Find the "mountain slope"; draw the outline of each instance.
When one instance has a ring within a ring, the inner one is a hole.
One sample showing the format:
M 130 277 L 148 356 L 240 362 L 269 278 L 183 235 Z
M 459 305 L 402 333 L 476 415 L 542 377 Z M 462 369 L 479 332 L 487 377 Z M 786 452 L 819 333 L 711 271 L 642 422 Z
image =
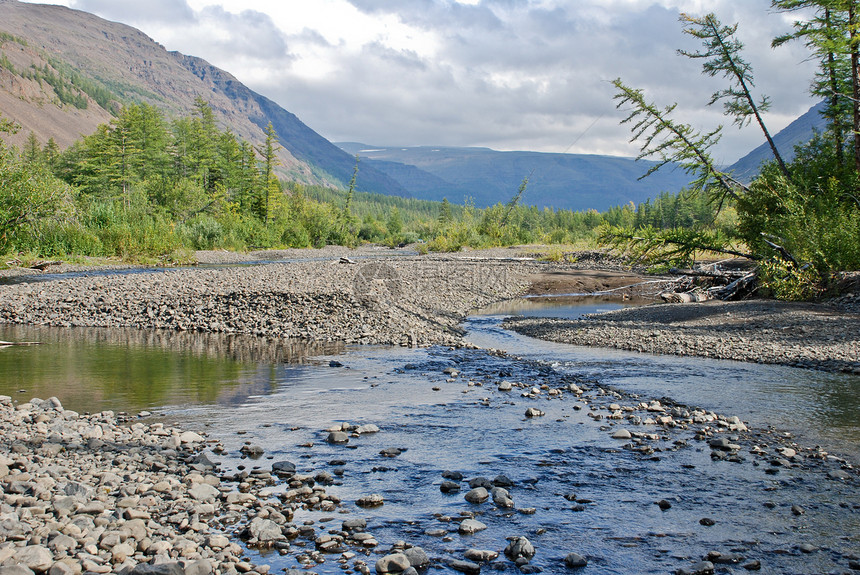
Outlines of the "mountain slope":
M 787 163 L 794 158 L 794 146 L 807 142 L 813 137 L 814 130 L 823 131 L 826 127 L 826 120 L 821 114 L 826 104 L 822 102 L 813 107 L 782 130 L 772 137 L 780 153 Z M 748 182 L 758 174 L 762 163 L 773 159 L 772 151 L 767 143 L 763 143 L 730 167 L 739 180 Z
M 140 31 L 125 25 L 107 21 L 90 14 L 58 6 L 21 3 L 14 0 L 0 0 L 0 64 L 9 63 L 0 67 L 0 112 L 21 125 L 23 129 L 12 141 L 20 144 L 32 130 L 43 143 L 52 136 L 63 148 L 111 118 L 110 111 L 132 102 L 144 102 L 157 106 L 171 116 L 188 115 L 193 109 L 195 98 L 199 96 L 208 102 L 222 128 L 228 128 L 240 137 L 258 145 L 264 141 L 263 129 L 271 120 L 283 148 L 279 155 L 283 170 L 291 179 L 315 184 L 344 186 L 352 174 L 354 159 L 305 125 L 294 115 L 249 89 L 231 75 L 198 58 L 168 51 Z M 401 187 L 385 175 L 369 168 L 362 173 L 364 188 L 385 193 L 403 193 Z M 27 78 L 37 68 L 62 81 L 62 90 L 46 82 Z M 86 103 L 71 104 L 60 92 L 83 99 Z
M 530 177 L 522 202 L 528 205 L 578 210 L 596 209 L 601 210 L 631 202 L 638 204 L 665 191 L 678 192 L 691 178 L 681 170 L 668 167 L 639 181 L 653 163 L 620 157 L 592 155 L 527 152 L 502 152 L 484 148 L 417 147 L 403 148 L 374 147 L 358 143 L 338 143 L 349 154 L 359 154 L 363 164 L 369 164 L 396 180 L 416 198 L 438 200 L 445 198 L 457 204 L 472 199 L 477 207 L 484 207 L 509 200 L 516 192 L 524 177 Z

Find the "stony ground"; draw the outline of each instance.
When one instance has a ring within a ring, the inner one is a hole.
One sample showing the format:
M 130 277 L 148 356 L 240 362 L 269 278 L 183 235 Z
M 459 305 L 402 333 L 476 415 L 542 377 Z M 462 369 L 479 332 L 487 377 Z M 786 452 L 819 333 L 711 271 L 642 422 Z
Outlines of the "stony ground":
M 97 269 L 64 264 L 49 267 L 46 272 L 20 269 L 4 270 L 0 276 L 19 278 L 37 274 L 79 272 L 92 275 L 46 282 L 0 285 L 0 323 L 43 325 L 152 328 L 353 343 L 408 345 L 461 344 L 460 321 L 473 309 L 528 293 L 533 296 L 575 293 L 607 292 L 656 298 L 667 279 L 643 276 L 600 252 L 571 252 L 546 262 L 547 249 L 536 246 L 491 249 L 420 257 L 412 250 L 365 247 L 354 250 L 332 246 L 317 250 L 273 250 L 240 254 L 222 251 L 197 252 L 200 267 L 154 271 L 150 273 L 103 275 Z M 580 345 L 608 347 L 651 353 L 699 356 L 859 373 L 860 365 L 860 296 L 857 289 L 828 304 L 796 304 L 764 300 L 651 305 L 623 310 L 578 321 L 532 319 L 511 321 L 506 326 L 528 336 Z M 278 263 L 249 266 L 236 265 L 262 261 Z
M 0 323 L 61 326 L 132 327 L 242 334 L 268 337 L 375 344 L 418 345 L 459 342 L 459 324 L 471 309 L 516 296 L 526 288 L 528 272 L 518 264 L 491 260 L 470 261 L 433 258 L 390 257 L 383 260 L 332 259 L 222 268 L 190 268 L 107 275 L 95 274 L 46 282 L 0 285 Z
M 577 320 L 517 319 L 506 322 L 507 327 L 523 334 L 543 339 L 586 346 L 610 347 L 647 353 L 697 356 L 800 367 L 860 374 L 860 314 L 848 307 L 755 300 L 735 302 L 714 301 L 680 304 L 659 304 L 614 311 Z
M 314 477 L 297 475 L 288 462 L 268 470 L 226 477 L 201 452 L 207 441 L 198 434 L 108 412 L 90 415 L 66 411 L 56 399 L 14 404 L 8 396 L 0 399 L 0 575 L 107 573 L 150 574 L 267 573 L 266 566 L 249 564 L 231 533 L 240 533 L 250 546 L 288 547 L 290 538 L 302 536 L 301 526 L 286 526 L 299 505 L 333 511 L 340 504 Z M 0 285 L 1 322 L 71 326 L 125 326 L 354 342 L 411 345 L 460 342 L 459 323 L 471 309 L 521 294 L 531 285 L 534 293 L 574 293 L 616 288 L 651 279 L 638 278 L 611 262 L 586 260 L 567 264 L 524 260 L 528 252 L 505 250 L 423 258 L 405 254 L 379 259 L 373 251 L 353 252 L 337 249 L 314 253 L 200 254 L 201 263 L 220 264 L 303 257 L 303 261 L 246 267 L 184 269 L 120 275 L 89 275 L 48 282 Z M 513 321 L 509 326 L 528 335 L 579 344 L 618 347 L 646 352 L 707 356 L 860 373 L 860 327 L 857 296 L 847 295 L 830 305 L 751 302 L 653 305 L 604 314 L 576 322 L 538 319 Z M 311 555 L 346 546 L 369 549 L 376 543 L 359 522 L 342 524 L 337 533 L 316 537 Z M 423 566 L 427 559 L 421 550 L 403 545 L 380 566 L 363 563 L 347 550 L 355 571 L 369 573 L 372 568 L 397 571 Z M 284 496 L 274 500 L 263 491 L 276 480 L 289 483 Z

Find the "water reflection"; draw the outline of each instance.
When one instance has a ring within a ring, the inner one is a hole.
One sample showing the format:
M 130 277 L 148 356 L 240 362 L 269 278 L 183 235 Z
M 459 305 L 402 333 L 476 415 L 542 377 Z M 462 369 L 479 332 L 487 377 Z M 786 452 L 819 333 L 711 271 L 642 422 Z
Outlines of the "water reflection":
M 25 326 L 0 326 L 0 341 L 39 341 L 41 345 L 0 349 L 0 393 L 24 400 L 34 397 L 58 396 L 66 408 L 88 413 L 108 409 L 131 412 L 163 406 L 196 403 L 225 405 L 242 403 L 250 396 L 271 393 L 278 381 L 278 365 L 285 363 L 303 363 L 314 356 L 341 352 L 344 344 L 310 344 L 298 341 L 159 330 L 88 328 L 67 329 Z

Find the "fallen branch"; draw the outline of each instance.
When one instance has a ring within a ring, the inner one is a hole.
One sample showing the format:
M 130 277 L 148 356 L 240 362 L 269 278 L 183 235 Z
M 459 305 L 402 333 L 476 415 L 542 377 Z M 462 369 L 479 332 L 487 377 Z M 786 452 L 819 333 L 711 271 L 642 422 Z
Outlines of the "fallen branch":
M 35 269 L 41 271 L 45 271 L 48 267 L 56 265 L 60 265 L 64 262 L 57 260 L 55 261 L 40 261 L 36 262 L 29 266 L 30 269 Z
M 713 288 L 709 290 L 716 298 L 723 300 L 728 300 L 732 299 L 755 283 L 758 274 L 751 272 L 723 287 Z

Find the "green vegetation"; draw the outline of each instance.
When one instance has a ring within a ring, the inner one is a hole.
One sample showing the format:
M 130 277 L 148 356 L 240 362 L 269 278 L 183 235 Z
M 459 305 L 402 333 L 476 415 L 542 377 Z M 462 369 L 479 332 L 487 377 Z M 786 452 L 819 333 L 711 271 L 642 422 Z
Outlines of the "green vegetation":
M 803 40 L 821 65 L 812 92 L 826 98 L 828 129 L 797 149 L 793 162 L 781 158 L 761 116 L 769 104 L 767 97 L 754 97 L 753 67 L 742 58 L 743 45 L 736 38 L 737 25 L 724 27 L 713 14 L 698 18 L 681 15 L 684 31 L 703 42 L 703 51 L 680 53 L 703 62 L 704 74 L 726 79 L 728 87 L 711 95 L 710 104 L 720 102 L 736 126 L 758 125 L 775 156 L 751 184 L 740 182 L 715 164 L 708 150 L 719 141 L 722 126 L 703 132 L 674 118 L 675 106 L 660 107 L 619 79 L 614 81 L 618 105 L 626 107 L 634 139 L 642 143 L 640 156 L 658 160 L 649 174 L 668 164 L 681 166 L 692 178 L 689 188 L 678 194 L 664 193 L 642 204 L 616 206 L 604 212 L 540 209 L 520 204 L 532 174 L 526 176 L 509 201 L 486 208 L 389 196 L 357 191 L 362 169 L 358 158 L 345 191 L 277 179 L 278 134 L 270 123 L 258 148 L 217 127 L 211 107 L 199 98 L 190 116 L 170 119 L 151 104 L 127 104 L 112 120 L 61 153 L 53 140 L 42 145 L 32 133 L 21 151 L 0 145 L 0 252 L 32 257 L 104 256 L 167 261 L 182 261 L 190 250 L 295 247 L 373 243 L 390 245 L 417 244 L 420 252 L 525 244 L 610 245 L 639 260 L 662 266 L 687 265 L 704 253 L 748 258 L 756 263 L 761 285 L 780 298 L 812 298 L 828 288 L 841 271 L 860 269 L 860 66 L 860 37 L 856 36 L 858 0 L 774 0 L 773 7 L 786 11 L 804 8 L 813 16 L 773 43 Z M 86 94 L 102 103 L 112 101 L 109 88 L 53 63 L 30 71 L 72 103 Z M 560 262 L 566 254 L 557 246 L 545 257 Z M 0 117 L 0 131 L 16 129 Z
M 662 265 L 688 263 L 704 251 L 746 257 L 756 262 L 761 286 L 783 299 L 809 299 L 827 290 L 842 271 L 860 269 L 860 206 L 857 189 L 860 181 L 860 38 L 856 33 L 858 0 L 773 0 L 773 8 L 784 11 L 809 9 L 814 17 L 795 23 L 795 32 L 776 39 L 774 45 L 802 38 L 821 64 L 811 93 L 827 97 L 828 130 L 797 149 L 794 161 L 786 163 L 777 150 L 760 114 L 770 105 L 766 96 L 757 102 L 751 91 L 754 85 L 751 65 L 741 58 L 742 44 L 735 36 L 738 26 L 723 26 L 712 13 L 699 19 L 681 15 L 685 32 L 703 41 L 703 52 L 678 52 L 685 56 L 704 60 L 703 74 L 727 78 L 730 87 L 712 94 L 710 105 L 722 100 L 725 112 L 739 128 L 755 122 L 772 148 L 774 158 L 748 186 L 719 170 L 707 150 L 718 142 L 722 126 L 704 134 L 672 118 L 675 105 L 662 108 L 646 100 L 643 92 L 616 80 L 618 106 L 629 106 L 632 110 L 624 121 L 632 124 L 633 140 L 643 141 L 640 157 L 657 157 L 658 163 L 651 172 L 666 164 L 677 163 L 694 176 L 691 189 L 709 200 L 719 217 L 711 221 L 699 214 L 697 221 L 676 221 L 659 229 L 642 220 L 602 227 L 599 238 L 641 261 Z M 852 134 L 853 146 L 847 145 L 846 134 Z
M 695 221 L 713 221 L 714 214 L 699 194 L 665 195 L 641 205 L 614 208 L 605 213 L 542 209 L 519 204 L 528 182 L 526 177 L 510 201 L 482 210 L 469 206 L 360 192 L 354 188 L 361 175 L 358 158 L 347 190 L 340 190 L 280 181 L 275 177 L 278 137 L 269 125 L 264 143 L 258 149 L 217 127 L 210 106 L 200 98 L 192 115 L 168 121 L 158 109 L 145 103 L 128 106 L 112 120 L 61 153 L 53 140 L 43 146 L 32 132 L 21 151 L 3 147 L 3 174 L 13 174 L 19 183 L 7 200 L 0 253 L 33 254 L 41 257 L 116 256 L 131 259 L 182 261 L 190 249 L 242 249 L 379 243 L 391 246 L 418 243 L 423 251 L 538 243 L 568 244 L 593 241 L 595 230 L 602 225 L 673 226 Z

